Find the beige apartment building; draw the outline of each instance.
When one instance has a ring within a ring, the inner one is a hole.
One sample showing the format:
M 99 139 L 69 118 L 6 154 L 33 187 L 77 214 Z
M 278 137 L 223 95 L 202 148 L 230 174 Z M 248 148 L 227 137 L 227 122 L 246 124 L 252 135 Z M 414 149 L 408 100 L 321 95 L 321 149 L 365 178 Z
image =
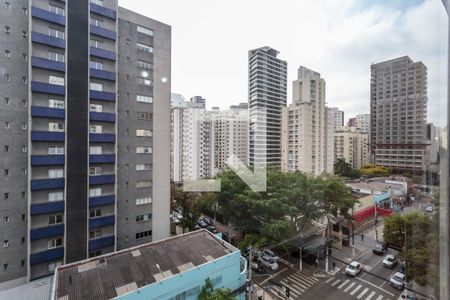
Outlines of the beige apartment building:
M 350 163 L 353 168 L 359 169 L 364 165 L 369 163 L 368 142 L 368 134 L 362 132 L 355 127 L 350 127 L 344 126 L 339 130 L 334 133 L 334 160 L 341 158 L 344 158 L 346 162 Z

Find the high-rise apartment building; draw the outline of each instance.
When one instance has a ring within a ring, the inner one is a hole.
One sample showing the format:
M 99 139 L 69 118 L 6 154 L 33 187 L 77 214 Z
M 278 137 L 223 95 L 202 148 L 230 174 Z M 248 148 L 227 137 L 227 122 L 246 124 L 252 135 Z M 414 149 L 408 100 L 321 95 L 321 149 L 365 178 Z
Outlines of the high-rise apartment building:
M 249 101 L 250 119 L 249 162 L 251 166 L 256 162 L 271 165 L 281 165 L 281 122 L 282 108 L 286 107 L 287 99 L 287 62 L 278 58 L 278 51 L 269 47 L 263 47 L 249 51 Z M 261 157 L 265 155 L 265 160 Z
M 369 133 L 370 131 L 370 114 L 359 114 L 357 115 L 356 116 L 356 122 L 355 127 L 356 127 L 363 133 Z
M 340 129 L 334 133 L 334 160 L 342 158 L 354 168 L 358 169 L 365 165 L 369 163 L 368 140 L 368 134 L 362 132 L 355 127 L 347 127 L 345 126 Z
M 348 127 L 356 127 L 357 125 L 357 121 L 356 117 L 351 117 L 353 118 L 349 118 L 347 124 Z
M 301 171 L 309 174 L 318 175 L 324 172 L 331 173 L 333 169 L 334 156 L 333 135 L 334 124 L 333 115 L 325 105 L 325 81 L 318 72 L 300 66 L 298 73 L 298 80 L 293 82 L 293 103 L 288 107 L 283 109 L 282 137 L 283 154 L 282 169 L 286 171 Z
M 201 96 L 195 96 L 190 98 L 191 102 L 198 104 L 201 108 L 205 109 L 206 107 L 206 99 Z
M 421 62 L 414 62 L 407 56 L 402 57 L 371 65 L 371 81 L 370 85 L 371 101 L 371 109 L 370 116 L 371 120 L 370 141 L 370 149 L 373 162 L 378 165 L 382 165 L 398 171 L 409 171 L 420 174 L 423 170 L 427 144 L 426 140 L 427 88 L 427 67 Z
M 328 109 L 332 115 L 331 117 L 333 118 L 333 129 L 336 130 L 340 129 L 340 127 L 344 126 L 344 111 L 340 111 L 339 108 L 335 107 L 332 107 Z
M 117 1 L 87 0 L 74 1 L 18 0 L 3 3 L 0 12 L 1 33 L 0 80 L 1 99 L 0 108 L 0 123 L 2 179 L 0 183 L 3 198 L 0 202 L 0 235 L 4 244 L 0 251 L 0 281 L 4 286 L 52 274 L 57 266 L 169 236 L 169 170 L 170 102 L 170 66 L 171 30 L 169 26 L 117 6 Z

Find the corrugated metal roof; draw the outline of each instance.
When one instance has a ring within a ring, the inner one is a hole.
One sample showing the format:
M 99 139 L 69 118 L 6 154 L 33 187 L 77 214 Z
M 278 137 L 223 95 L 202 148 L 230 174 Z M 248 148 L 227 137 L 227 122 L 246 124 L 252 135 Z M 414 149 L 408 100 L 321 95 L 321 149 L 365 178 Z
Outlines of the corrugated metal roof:
M 53 275 L 45 278 L 37 280 L 32 281 L 28 283 L 17 287 L 2 291 L 0 291 L 0 299 L 17 300 L 31 300 L 29 299 L 38 300 L 49 300 L 51 297 L 51 292 L 53 284 Z

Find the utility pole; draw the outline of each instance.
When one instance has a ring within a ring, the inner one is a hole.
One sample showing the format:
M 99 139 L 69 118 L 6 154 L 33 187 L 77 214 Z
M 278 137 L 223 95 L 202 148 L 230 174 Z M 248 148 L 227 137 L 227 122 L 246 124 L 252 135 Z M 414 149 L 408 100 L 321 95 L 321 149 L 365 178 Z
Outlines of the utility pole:
M 253 288 L 252 281 L 252 270 L 253 254 L 253 250 L 252 246 L 249 246 L 249 269 L 248 274 L 249 274 L 248 278 L 249 286 L 249 295 L 248 299 L 251 299 L 252 289 Z
M 299 240 L 299 271 L 302 271 L 302 242 L 303 236 L 301 233 Z

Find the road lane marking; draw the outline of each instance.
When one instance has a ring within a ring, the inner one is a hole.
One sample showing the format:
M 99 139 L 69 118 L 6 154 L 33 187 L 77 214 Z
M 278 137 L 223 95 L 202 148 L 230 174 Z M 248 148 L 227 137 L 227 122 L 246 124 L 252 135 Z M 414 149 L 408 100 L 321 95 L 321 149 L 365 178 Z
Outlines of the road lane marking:
M 356 283 L 354 282 L 353 281 L 350 285 L 345 288 L 344 292 L 348 292 Z
M 305 278 L 305 279 L 313 282 L 314 283 L 319 281 L 320 280 L 314 277 L 309 277 L 303 274 L 299 273 L 295 273 L 292 275 L 295 275 Z
M 315 281 L 311 280 L 305 276 L 299 276 L 299 274 L 291 274 L 290 277 L 294 277 L 308 284 L 312 285 L 316 283 Z
M 381 300 L 383 297 L 383 295 L 381 295 L 375 300 Z
M 334 277 L 329 278 L 326 282 L 326 283 L 330 283 L 333 279 L 334 281 Z
M 392 296 L 393 297 L 394 297 L 396 296 L 392 293 L 386 290 L 382 289 L 378 286 L 370 282 L 365 280 L 358 277 L 355 279 L 357 279 L 370 285 L 382 291 L 383 292 L 388 294 Z
M 333 284 L 332 282 L 332 286 L 334 286 L 338 284 L 338 283 L 342 281 L 339 279 L 337 279 Z
M 357 291 L 362 288 L 362 285 L 360 285 L 353 290 L 350 294 L 350 295 L 354 296 L 352 295 L 356 294 Z
M 276 277 L 282 273 L 283 272 L 289 269 L 287 268 L 285 268 L 276 273 L 270 276 L 266 279 L 264 280 L 260 283 L 261 287 L 263 285 L 271 279 Z
M 365 288 L 358 296 L 357 298 L 360 299 L 366 294 L 369 289 L 370 288 Z
M 371 300 L 372 298 L 376 293 L 377 292 L 373 291 L 369 294 L 368 298 L 367 296 L 365 300 Z
M 302 286 L 305 290 L 309 288 L 311 286 L 307 286 L 302 282 L 294 278 L 288 278 L 284 280 L 287 280 L 288 282 L 290 281 L 296 283 L 300 286 Z
M 283 285 L 288 286 L 291 290 L 296 292 L 296 293 L 300 295 L 300 294 L 304 292 L 306 290 L 304 290 L 296 285 L 295 283 L 291 283 L 286 281 L 284 279 L 280 281 Z M 301 291 L 298 291 L 299 290 Z
M 374 265 L 370 267 L 370 271 L 371 270 L 381 262 L 384 260 L 384 256 L 382 256 Z M 365 276 L 365 275 L 369 273 L 365 273 L 360 276 L 361 278 Z
M 348 279 L 346 280 L 342 283 L 342 284 L 338 286 L 338 289 L 340 289 L 347 284 L 350 280 Z

